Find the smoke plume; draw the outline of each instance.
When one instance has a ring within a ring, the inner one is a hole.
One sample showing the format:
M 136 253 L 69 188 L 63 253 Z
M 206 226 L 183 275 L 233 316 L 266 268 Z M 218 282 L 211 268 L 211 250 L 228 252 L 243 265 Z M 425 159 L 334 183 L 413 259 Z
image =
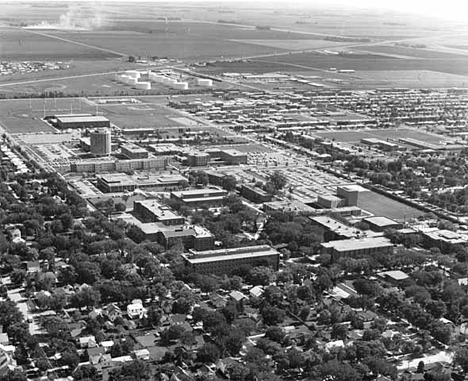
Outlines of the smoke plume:
M 38 24 L 27 26 L 28 29 L 51 29 L 74 30 L 89 30 L 102 29 L 108 25 L 108 21 L 103 11 L 102 7 L 96 4 L 87 4 L 84 6 L 74 5 L 70 5 L 66 13 L 61 15 L 58 22 L 52 22 L 43 21 Z

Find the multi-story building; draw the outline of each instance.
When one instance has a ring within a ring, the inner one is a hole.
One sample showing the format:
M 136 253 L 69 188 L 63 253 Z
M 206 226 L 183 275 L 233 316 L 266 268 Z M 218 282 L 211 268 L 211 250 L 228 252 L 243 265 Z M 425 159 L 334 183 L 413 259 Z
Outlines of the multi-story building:
M 222 160 L 226 164 L 230 165 L 247 164 L 248 160 L 248 156 L 246 153 L 233 149 L 220 150 L 218 149 L 211 149 L 206 151 L 212 158 L 216 158 Z
M 314 216 L 309 218 L 314 225 L 321 227 L 324 231 L 324 238 L 325 242 L 329 241 L 347 239 L 355 238 L 359 238 L 363 233 L 362 231 L 356 228 L 348 226 L 328 216 Z
M 125 156 L 130 159 L 147 159 L 149 154 L 147 150 L 135 144 L 131 143 L 126 143 L 121 146 L 121 153 Z
M 371 238 L 349 239 L 332 241 L 321 244 L 321 254 L 331 254 L 333 262 L 337 260 L 341 257 L 346 256 L 357 258 L 365 256 L 370 256 L 378 253 L 385 254 L 389 254 L 393 252 L 394 245 L 385 237 L 375 237 Z
M 187 181 L 187 179 L 181 175 L 159 176 L 144 176 L 136 175 L 132 176 L 124 173 L 116 173 L 97 176 L 97 187 L 105 193 L 112 193 L 129 191 L 133 191 L 136 189 L 147 189 L 157 191 L 167 191 L 179 188 L 179 184 L 183 181 Z
M 189 253 L 183 254 L 182 256 L 187 267 L 191 272 L 203 274 L 213 274 L 218 275 L 229 274 L 241 266 L 249 266 L 266 265 L 272 267 L 276 272 L 279 268 L 280 254 L 277 250 L 267 245 L 254 246 L 228 249 L 213 250 L 201 252 L 189 249 Z
M 262 189 L 254 186 L 244 185 L 242 185 L 241 193 L 243 197 L 253 202 L 258 203 L 270 202 L 272 199 L 272 195 L 266 192 Z
M 99 156 L 106 156 L 110 155 L 111 151 L 111 131 L 108 129 L 98 129 L 91 132 L 90 137 L 90 150 L 92 154 Z
M 161 204 L 155 200 L 148 200 L 134 201 L 134 212 L 139 216 L 142 221 L 146 223 L 151 222 L 159 222 L 165 225 L 180 225 L 185 223 L 185 218 L 180 216 L 175 213 L 167 206 Z
M 195 225 L 184 225 L 186 226 L 173 227 L 160 230 L 157 235 L 157 241 L 166 248 L 169 248 L 181 243 L 186 250 L 193 249 L 199 251 L 209 250 L 213 249 L 215 238 L 213 234 L 203 227 Z
M 189 206 L 194 206 L 207 205 L 214 206 L 221 205 L 228 192 L 225 190 L 214 188 L 208 188 L 204 189 L 200 189 L 184 191 L 180 191 L 172 192 L 170 197 L 172 199 L 180 201 Z
M 210 154 L 203 152 L 193 152 L 188 154 L 187 159 L 187 164 L 190 166 L 207 166 L 209 162 L 210 158 Z

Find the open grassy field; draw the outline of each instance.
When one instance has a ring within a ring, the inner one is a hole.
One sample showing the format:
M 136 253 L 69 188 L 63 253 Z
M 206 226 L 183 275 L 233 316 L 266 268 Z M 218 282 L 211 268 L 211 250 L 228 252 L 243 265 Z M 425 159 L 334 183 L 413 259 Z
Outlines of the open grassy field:
M 424 212 L 402 203 L 379 194 L 371 191 L 367 191 L 359 193 L 358 202 L 358 207 L 370 212 L 377 216 L 384 216 L 399 221 L 406 221 L 412 218 L 415 218 L 424 214 Z
M 140 128 L 153 127 L 157 128 L 172 127 L 178 127 L 182 125 L 173 119 L 180 116 L 179 114 L 156 105 L 134 104 L 132 105 L 107 105 L 99 107 L 99 112 L 111 120 L 111 122 L 122 128 Z
M 331 131 L 314 133 L 314 135 L 327 139 L 334 140 L 338 142 L 349 143 L 359 143 L 361 139 L 368 138 L 378 138 L 384 140 L 388 138 L 394 139 L 403 138 L 410 138 L 419 140 L 424 142 L 436 144 L 446 140 L 443 136 L 437 135 L 414 129 L 408 128 L 398 128 L 396 129 L 372 129 L 348 131 Z
M 94 60 L 100 60 L 111 57 L 116 57 L 116 55 L 83 46 L 80 46 L 63 41 L 50 38 L 42 35 L 31 33 L 25 30 L 17 29 L 2 28 L 0 31 L 0 56 L 1 60 L 22 61 L 46 60 L 57 61 L 67 61 L 75 59 Z

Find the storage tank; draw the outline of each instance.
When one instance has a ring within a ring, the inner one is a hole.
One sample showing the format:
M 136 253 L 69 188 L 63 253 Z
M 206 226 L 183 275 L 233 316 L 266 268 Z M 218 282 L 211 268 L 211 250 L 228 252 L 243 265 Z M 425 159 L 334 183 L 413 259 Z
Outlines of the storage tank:
M 151 88 L 151 83 L 149 82 L 137 82 L 136 84 L 136 88 L 140 90 L 150 90 Z
M 199 78 L 197 81 L 198 85 L 202 86 L 211 87 L 213 86 L 213 81 L 210 79 Z

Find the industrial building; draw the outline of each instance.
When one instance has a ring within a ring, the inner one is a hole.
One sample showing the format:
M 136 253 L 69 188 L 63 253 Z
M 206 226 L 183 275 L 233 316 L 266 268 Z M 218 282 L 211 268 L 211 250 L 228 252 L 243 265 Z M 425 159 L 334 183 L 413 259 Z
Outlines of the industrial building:
M 273 248 L 267 245 L 254 246 L 228 249 L 213 250 L 202 252 L 198 252 L 190 249 L 188 254 L 182 254 L 185 264 L 190 271 L 202 274 L 213 274 L 217 275 L 230 274 L 241 266 L 248 266 L 267 265 L 273 268 L 276 272 L 279 267 L 280 253 Z
M 180 201 L 189 206 L 193 206 L 194 207 L 202 205 L 217 206 L 221 205 L 224 199 L 228 193 L 226 190 L 214 188 L 207 188 L 203 189 L 200 189 L 184 191 L 180 191 L 172 192 L 170 196 L 172 199 Z
M 110 121 L 106 117 L 98 115 L 82 114 L 72 114 L 68 115 L 55 115 L 51 120 L 56 119 L 56 126 L 61 129 L 75 129 L 106 128 L 110 128 Z
M 157 201 L 153 199 L 153 200 L 134 201 L 134 212 L 139 216 L 142 221 L 146 223 L 151 222 L 159 222 L 165 225 L 181 225 L 185 223 L 185 218 L 178 215 L 174 212 L 167 206 L 161 204 Z
M 167 191 L 173 189 L 177 189 L 181 181 L 187 181 L 187 179 L 181 175 L 159 176 L 133 176 L 122 173 L 116 173 L 112 174 L 108 174 L 97 176 L 97 185 L 99 189 L 105 193 L 116 193 L 128 191 L 133 191 L 136 189 L 147 189 L 157 191 Z
M 386 237 L 375 237 L 369 238 L 365 238 L 357 239 L 349 239 L 333 241 L 321 244 L 321 254 L 331 254 L 333 262 L 344 256 L 358 258 L 364 256 L 370 256 L 376 254 L 392 254 L 394 246 Z
M 121 151 L 122 155 L 123 155 L 130 159 L 147 159 L 149 154 L 147 150 L 135 144 L 131 143 L 126 143 L 121 146 Z
M 95 130 L 90 133 L 90 150 L 93 155 L 100 156 L 106 156 L 110 155 L 112 147 L 111 146 L 111 131 L 108 129 L 102 128 L 104 129 L 99 129 Z

